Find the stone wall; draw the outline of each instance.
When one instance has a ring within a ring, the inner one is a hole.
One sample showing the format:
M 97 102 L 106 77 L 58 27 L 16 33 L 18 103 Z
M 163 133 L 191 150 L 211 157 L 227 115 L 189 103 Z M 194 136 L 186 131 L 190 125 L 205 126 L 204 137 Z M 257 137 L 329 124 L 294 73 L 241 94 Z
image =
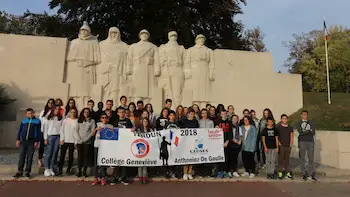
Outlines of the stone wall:
M 6 85 L 9 95 L 18 101 L 7 108 L 12 111 L 1 112 L 7 114 L 12 114 L 10 121 L 1 122 L 0 147 L 11 147 L 14 137 L 8 137 L 15 135 L 18 124 L 24 113 L 21 109 L 32 107 L 39 113 L 44 106 L 48 98 L 61 98 L 65 103 L 68 99 L 69 85 L 62 82 L 65 76 L 65 60 L 68 43 L 67 39 L 61 38 L 31 36 L 0 34 L 0 64 L 1 68 L 0 77 L 0 83 Z M 247 108 L 256 110 L 259 117 L 261 117 L 263 108 L 271 108 L 277 118 L 283 113 L 290 114 L 302 108 L 302 95 L 301 76 L 292 74 L 279 74 L 274 72 L 273 67 L 273 58 L 271 52 L 263 53 L 242 51 L 226 50 L 215 50 L 214 55 L 216 80 L 211 85 L 210 89 L 211 103 L 216 105 L 222 103 L 226 106 L 230 104 L 234 105 L 237 114 L 241 114 L 243 109 Z M 187 106 L 192 102 L 190 94 L 184 90 L 184 96 L 183 104 Z M 153 101 L 156 113 L 160 111 L 163 101 L 160 99 Z M 3 134 L 5 131 L 10 133 Z M 160 90 L 159 94 L 163 94 Z
M 315 158 L 315 162 L 321 164 L 341 169 L 350 169 L 350 142 L 349 144 L 350 136 L 350 132 L 336 131 L 316 131 L 315 142 L 315 152 L 314 156 Z M 294 145 L 292 149 L 292 157 L 299 158 L 299 153 L 297 135 L 297 131 L 295 136 Z

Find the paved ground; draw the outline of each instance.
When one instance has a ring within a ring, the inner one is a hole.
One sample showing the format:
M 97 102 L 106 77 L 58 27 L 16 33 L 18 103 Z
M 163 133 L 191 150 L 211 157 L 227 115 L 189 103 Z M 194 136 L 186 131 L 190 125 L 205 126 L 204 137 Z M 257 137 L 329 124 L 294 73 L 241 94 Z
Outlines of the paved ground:
M 36 182 L 32 181 L 28 182 L 13 181 L 0 185 L 0 190 L 1 196 L 18 197 L 28 196 L 28 194 L 34 195 L 34 191 L 36 197 L 71 197 L 83 196 L 85 197 L 108 196 L 113 196 L 126 197 L 139 195 L 153 197 L 168 197 L 191 196 L 210 197 L 214 196 L 225 197 L 234 196 L 257 197 L 269 196 L 270 197 L 342 197 L 349 197 L 350 189 L 347 184 L 333 183 L 334 184 L 312 183 L 262 183 L 256 182 L 252 183 L 236 182 L 232 183 L 224 182 L 213 182 L 209 183 L 201 182 L 155 182 L 145 185 L 132 184 L 127 186 L 120 185 L 112 186 L 93 186 L 88 182 Z

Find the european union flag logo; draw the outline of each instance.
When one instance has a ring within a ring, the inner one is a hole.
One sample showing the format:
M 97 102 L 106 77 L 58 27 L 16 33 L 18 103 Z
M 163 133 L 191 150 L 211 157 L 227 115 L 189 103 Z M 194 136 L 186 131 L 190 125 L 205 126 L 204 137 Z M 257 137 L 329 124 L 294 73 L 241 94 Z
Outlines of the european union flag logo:
M 100 132 L 100 139 L 103 140 L 118 140 L 119 138 L 119 128 L 109 129 L 111 128 L 102 128 L 102 130 Z

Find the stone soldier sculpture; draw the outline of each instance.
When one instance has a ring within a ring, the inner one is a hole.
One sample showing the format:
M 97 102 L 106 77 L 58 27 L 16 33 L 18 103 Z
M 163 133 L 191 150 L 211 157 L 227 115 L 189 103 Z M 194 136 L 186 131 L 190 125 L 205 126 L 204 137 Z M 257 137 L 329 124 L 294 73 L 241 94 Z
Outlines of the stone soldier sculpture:
M 156 77 L 160 75 L 159 60 L 158 49 L 156 45 L 152 44 L 149 40 L 150 35 L 147 30 L 142 30 L 139 34 L 140 41 L 131 45 L 129 48 L 127 58 L 127 74 L 132 76 L 132 96 L 135 101 L 140 100 L 147 100 L 144 102 L 149 102 L 152 96 L 153 90 L 156 86 Z
M 100 42 L 101 58 L 101 63 L 97 67 L 97 82 L 102 88 L 102 94 L 100 99 L 104 102 L 109 99 L 114 101 L 114 103 L 119 103 L 119 93 L 121 88 L 121 84 L 126 80 L 123 76 L 124 70 L 126 63 L 128 48 L 127 44 L 121 40 L 121 35 L 119 29 L 116 27 L 111 27 L 109 30 L 108 38 Z
M 206 40 L 205 36 L 200 34 L 196 36 L 195 42 L 195 46 L 188 49 L 186 53 L 185 66 L 185 70 L 186 78 L 191 78 L 191 83 L 192 87 L 191 88 L 193 92 L 193 102 L 197 104 L 203 109 L 209 101 L 209 94 L 210 82 L 214 80 L 214 70 L 215 72 L 214 63 L 214 57 L 213 50 L 205 46 L 205 40 Z
M 184 61 L 185 49 L 183 46 L 178 44 L 177 39 L 178 36 L 176 31 L 172 31 L 168 33 L 168 37 L 169 41 L 165 44 L 160 46 L 159 50 L 160 60 L 161 75 L 158 83 L 158 87 L 163 89 L 165 94 L 165 98 L 170 98 L 173 100 L 174 106 L 180 105 L 182 100 L 182 91 L 184 83 L 184 78 L 183 65 Z
M 91 34 L 91 29 L 85 21 L 80 30 L 78 38 L 71 41 L 69 47 L 67 58 L 67 70 L 66 83 L 70 84 L 69 96 L 77 99 L 77 103 L 78 107 L 83 108 L 92 95 L 92 87 L 96 82 L 96 65 L 101 61 L 99 45 L 97 38 Z

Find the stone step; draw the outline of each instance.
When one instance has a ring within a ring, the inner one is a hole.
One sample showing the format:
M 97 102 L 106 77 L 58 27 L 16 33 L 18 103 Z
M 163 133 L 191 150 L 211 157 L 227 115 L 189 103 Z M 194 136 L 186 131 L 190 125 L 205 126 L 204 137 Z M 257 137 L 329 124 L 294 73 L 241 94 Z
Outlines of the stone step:
M 319 176 L 328 177 L 339 177 L 350 176 L 350 170 L 343 170 L 331 168 L 319 168 L 316 170 L 316 174 L 319 178 Z M 17 171 L 17 165 L 0 165 L 0 174 L 15 174 Z M 42 167 L 33 166 L 32 170 L 32 174 L 35 175 L 39 175 L 43 174 L 45 169 Z M 152 173 L 155 174 L 162 175 L 164 171 L 164 168 L 160 167 L 152 167 Z M 292 172 L 293 172 L 294 176 L 301 176 L 301 172 L 299 167 L 295 168 L 294 168 Z M 266 175 L 266 171 L 264 169 L 260 169 L 259 173 L 262 177 Z M 72 174 L 73 174 L 77 173 L 77 169 L 74 165 L 72 169 Z M 108 168 L 107 172 L 109 173 L 107 174 L 112 174 L 113 170 L 112 168 Z M 242 167 L 240 170 L 239 168 L 239 172 L 243 174 L 244 170 Z M 91 168 L 88 168 L 88 174 L 91 174 Z M 65 167 L 62 172 L 65 173 L 66 169 Z M 180 168 L 182 167 L 177 167 Z M 135 171 L 136 173 L 136 168 Z

